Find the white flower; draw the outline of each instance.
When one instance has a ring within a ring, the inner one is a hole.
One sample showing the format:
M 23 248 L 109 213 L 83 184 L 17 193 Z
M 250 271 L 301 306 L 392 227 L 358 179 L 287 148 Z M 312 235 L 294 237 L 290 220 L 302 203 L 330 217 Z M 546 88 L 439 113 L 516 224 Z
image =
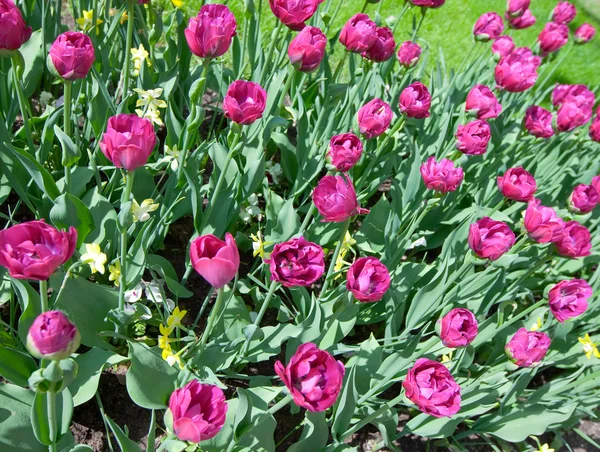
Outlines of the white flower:
M 131 210 L 133 217 L 133 222 L 139 222 L 137 221 L 143 222 L 147 221 L 150 217 L 150 213 L 158 209 L 159 205 L 158 203 L 154 203 L 154 199 L 145 199 L 140 206 L 134 198 L 132 205 Z
M 163 281 L 161 280 L 155 280 L 149 283 L 146 283 L 145 291 L 145 295 L 147 299 L 153 302 L 158 303 L 162 303 L 164 300 L 162 289 L 162 285 Z
M 49 105 L 51 102 L 53 98 L 53 96 L 51 93 L 44 91 L 43 91 L 40 93 L 39 100 L 42 105 Z
M 418 247 L 427 245 L 427 241 L 426 241 L 425 237 L 421 237 L 412 243 L 408 248 L 409 250 Z
M 139 283 L 134 287 L 134 288 L 125 292 L 124 297 L 126 302 L 129 303 L 134 303 L 140 300 L 142 296 L 144 286 L 143 281 Z
M 159 163 L 165 163 L 170 164 L 170 168 L 173 172 L 177 172 L 179 166 L 180 152 L 176 145 L 171 148 L 165 145 L 165 155 L 159 161 Z
M 270 161 L 268 161 L 266 165 L 266 171 L 270 174 L 273 181 L 273 184 L 277 185 L 283 173 L 281 166 L 279 163 L 274 163 Z

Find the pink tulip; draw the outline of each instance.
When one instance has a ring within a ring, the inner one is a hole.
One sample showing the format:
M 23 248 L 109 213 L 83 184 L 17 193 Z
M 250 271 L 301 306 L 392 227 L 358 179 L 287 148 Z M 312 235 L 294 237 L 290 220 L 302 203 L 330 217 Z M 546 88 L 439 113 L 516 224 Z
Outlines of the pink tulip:
M 402 91 L 399 98 L 399 106 L 401 111 L 409 118 L 423 119 L 430 116 L 431 96 L 426 86 L 419 82 L 414 82 Z
M 548 297 L 550 310 L 554 316 L 562 324 L 566 320 L 577 317 L 584 313 L 588 307 L 588 300 L 592 297 L 593 293 L 591 286 L 585 280 L 579 279 L 574 279 L 570 280 L 564 280 L 555 285 L 549 292 Z
M 174 391 L 170 397 L 168 410 L 172 418 L 175 436 L 180 440 L 198 443 L 214 437 L 221 431 L 225 423 L 227 411 L 227 403 L 223 391 L 217 386 L 202 383 L 197 380 L 192 380 L 182 388 Z
M 544 108 L 537 106 L 532 106 L 527 109 L 524 121 L 524 126 L 529 133 L 539 138 L 548 138 L 553 136 L 554 134 L 552 113 Z
M 346 134 L 337 135 L 331 138 L 329 151 L 327 155 L 331 159 L 331 163 L 339 172 L 346 172 L 356 164 L 360 160 L 363 150 L 363 145 L 359 137 L 352 133 L 344 133 Z
M 439 335 L 444 346 L 450 348 L 454 348 L 465 347 L 474 340 L 478 333 L 478 323 L 476 317 L 470 310 L 462 308 L 455 308 L 448 312 L 442 319 L 438 320 L 438 324 L 436 328 L 439 330 Z
M 354 187 L 349 177 L 345 174 L 344 177 L 340 176 L 324 176 L 319 182 L 313 193 L 313 201 L 317 209 L 323 218 L 323 222 L 342 222 L 356 215 L 369 213 L 369 209 L 364 209 L 359 206 Z
M 286 287 L 309 286 L 318 280 L 323 274 L 325 267 L 323 250 L 320 246 L 314 243 L 306 241 L 303 237 L 295 238 L 283 243 L 276 244 L 268 260 L 264 262 L 270 265 L 271 279 L 279 282 Z
M 367 50 L 362 53 L 362 56 L 374 62 L 383 62 L 388 60 L 393 56 L 396 46 L 392 30 L 387 27 L 378 27 L 376 31 L 377 37 L 375 41 Z
M 359 13 L 354 16 L 346 23 L 341 32 L 339 40 L 346 48 L 348 51 L 361 54 L 369 49 L 375 42 L 378 39 L 377 26 L 366 14 Z
M 557 114 L 557 121 L 556 121 L 558 130 L 562 132 L 568 132 L 573 130 L 578 127 L 582 126 L 592 118 L 593 112 L 592 108 L 585 104 L 581 105 L 574 101 L 565 101 L 559 108 Z
M 572 21 L 575 17 L 577 13 L 576 7 L 572 4 L 566 1 L 560 1 L 554 9 L 553 12 L 553 22 L 557 23 L 566 24 Z
M 501 59 L 495 69 L 495 80 L 499 87 L 510 92 L 522 92 L 532 87 L 536 82 L 538 75 L 537 70 L 541 62 L 541 58 L 533 54 L 529 48 L 517 48 L 512 53 Z
M 152 124 L 148 119 L 139 117 L 135 114 L 120 114 L 109 118 L 107 128 L 99 144 L 99 146 L 105 156 L 118 168 L 124 168 L 130 172 L 145 165 L 153 151 L 157 138 Z
M 464 173 L 461 167 L 455 167 L 453 161 L 446 159 L 441 159 L 439 163 L 436 161 L 434 156 L 430 156 L 426 162 L 421 165 L 420 170 L 423 180 L 427 188 L 441 193 L 445 193 L 455 191 L 462 182 L 464 178 Z
M 523 15 L 528 9 L 530 5 L 531 0 L 507 0 L 507 8 L 506 12 L 508 16 L 515 17 L 519 17 Z
M 295 31 L 300 31 L 305 27 L 305 23 L 315 14 L 319 5 L 323 0 L 269 0 L 270 7 L 274 15 L 285 25 L 289 28 Z
M 484 85 L 478 84 L 473 87 L 467 96 L 465 108 L 467 112 L 472 114 L 479 119 L 487 119 L 496 118 L 502 111 L 502 107 L 494 94 L 490 88 Z
M 557 242 L 562 237 L 565 223 L 556 213 L 554 209 L 541 205 L 540 199 L 532 198 L 529 202 L 524 215 L 524 226 L 530 238 L 539 243 Z
M 515 168 L 509 168 L 504 175 L 497 178 L 497 184 L 504 197 L 513 201 L 526 202 L 532 198 L 537 188 L 536 182 L 534 177 L 522 167 L 517 167 Z
M 19 49 L 30 37 L 32 33 L 32 28 L 28 26 L 25 22 L 18 7 L 14 4 L 12 0 L 0 0 L 0 53 L 5 50 L 10 51 Z
M 468 240 L 469 245 L 476 255 L 483 259 L 496 260 L 509 251 L 514 244 L 516 239 L 515 235 L 506 223 L 500 221 L 496 221 L 488 217 L 485 217 L 470 225 Z
M 502 58 L 510 54 L 515 49 L 515 45 L 513 40 L 510 36 L 504 35 L 495 39 L 491 47 L 492 52 L 494 55 L 497 62 Z
M 389 128 L 392 118 L 392 111 L 390 106 L 381 99 L 376 98 L 364 105 L 357 114 L 360 132 L 368 139 L 380 136 Z
M 596 190 L 596 192 L 600 194 L 600 175 L 596 176 L 595 175 L 592 179 L 591 184 Z
M 410 1 L 413 5 L 421 7 L 434 8 L 438 8 L 442 6 L 445 2 L 445 0 L 410 0 Z
M 315 27 L 307 26 L 291 41 L 288 50 L 288 56 L 293 66 L 298 70 L 302 72 L 312 72 L 318 68 L 326 53 L 327 39 L 325 35 L 319 28 Z
M 236 28 L 237 26 L 235 17 L 227 6 L 220 4 L 208 4 L 202 6 L 197 16 L 189 19 L 188 26 L 185 30 L 185 37 L 191 51 L 200 58 L 216 58 L 221 56 L 227 52 L 231 45 L 233 37 L 236 35 Z
M 565 45 L 568 41 L 569 29 L 565 24 L 560 23 L 548 22 L 540 34 L 538 38 L 541 53 L 544 55 L 557 51 Z
M 572 220 L 565 223 L 562 236 L 555 241 L 553 241 L 559 254 L 566 257 L 577 258 L 587 256 L 591 254 L 591 235 L 588 229 L 576 221 Z
M 78 32 L 66 32 L 58 36 L 51 47 L 49 53 L 53 66 L 62 78 L 69 81 L 85 78 L 88 74 L 95 60 L 95 54 L 93 45 L 90 38 L 85 34 Z
M 70 227 L 68 232 L 62 232 L 40 220 L 41 221 L 31 221 L 15 225 L 0 231 L 0 265 L 8 269 L 10 276 L 17 279 L 46 280 L 62 265 L 70 259 L 74 252 L 77 241 L 77 232 L 74 227 Z
M 350 267 L 346 276 L 346 287 L 359 302 L 375 302 L 381 300 L 390 286 L 390 275 L 386 266 L 377 259 L 372 257 L 364 257 L 356 260 Z
M 594 141 L 600 143 L 600 117 L 595 117 L 590 126 L 589 133 L 590 138 Z M 600 190 L 600 189 L 597 189 L 597 191 Z
M 540 363 L 546 354 L 550 346 L 551 340 L 547 334 L 540 332 L 529 331 L 524 328 L 520 328 L 510 340 L 506 346 L 505 351 L 510 360 L 520 367 L 535 367 Z
M 596 29 L 592 25 L 588 23 L 584 23 L 575 31 L 574 35 L 575 43 L 580 44 L 584 44 L 590 41 L 594 37 L 596 33 Z
M 406 397 L 417 405 L 418 409 L 423 412 L 435 417 L 450 417 L 459 412 L 461 403 L 461 389 L 445 366 L 435 361 L 420 357 L 409 371 L 402 385 L 405 390 Z
M 422 51 L 421 47 L 417 43 L 410 41 L 404 41 L 400 46 L 397 55 L 398 60 L 400 64 L 406 68 L 410 68 L 417 64 L 420 58 Z
M 582 84 L 572 85 L 565 85 L 557 84 L 552 93 L 552 103 L 556 108 L 567 102 L 572 102 L 580 106 L 587 105 L 591 111 L 595 103 L 595 95 L 587 86 Z
M 27 348 L 32 355 L 37 358 L 49 360 L 60 360 L 68 358 L 79 348 L 81 336 L 75 325 L 60 311 L 48 311 L 39 315 L 34 321 L 29 330 L 27 337 Z
M 478 119 L 465 125 L 459 125 L 455 136 L 457 141 L 456 148 L 467 155 L 483 155 L 487 150 L 488 145 L 491 138 L 491 130 L 489 124 L 484 120 Z
M 579 214 L 585 214 L 591 212 L 597 205 L 600 200 L 600 195 L 592 185 L 581 184 L 575 187 L 568 200 L 568 206 L 570 211 Z
M 477 41 L 487 42 L 487 41 L 496 39 L 501 35 L 504 30 L 504 24 L 501 16 L 494 12 L 488 12 L 480 16 L 474 26 L 473 33 Z
M 239 252 L 234 239 L 230 233 L 226 233 L 224 242 L 211 234 L 198 237 L 191 242 L 190 249 L 190 260 L 195 270 L 212 286 L 218 290 L 233 280 L 239 268 L 240 262 Z
M 223 103 L 224 112 L 226 117 L 241 125 L 250 125 L 262 117 L 267 101 L 267 92 L 258 84 L 253 82 L 241 80 L 237 80 L 230 85 L 224 98 Z
M 527 9 L 521 16 L 517 17 L 512 17 L 506 13 L 505 18 L 508 22 L 509 27 L 513 29 L 524 29 L 528 28 L 532 26 L 536 23 L 536 17 L 532 14 L 531 10 Z
M 312 412 L 322 412 L 331 407 L 336 401 L 340 392 L 345 371 L 343 363 L 334 359 L 328 352 L 320 349 L 313 343 L 305 343 L 298 347 L 296 352 L 291 358 L 286 367 L 279 360 L 275 364 L 275 371 L 287 388 L 296 404 Z

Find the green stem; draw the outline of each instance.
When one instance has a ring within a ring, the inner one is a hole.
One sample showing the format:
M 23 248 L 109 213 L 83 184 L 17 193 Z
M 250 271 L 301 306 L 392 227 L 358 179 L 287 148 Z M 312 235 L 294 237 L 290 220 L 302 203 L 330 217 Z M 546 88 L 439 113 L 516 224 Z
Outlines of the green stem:
M 394 406 L 402 401 L 404 397 L 401 391 L 398 396 L 392 400 L 382 405 L 380 408 L 361 420 L 348 430 L 341 435 L 341 441 L 353 434 L 369 423 L 383 413 Z
M 198 323 L 201 316 L 205 310 L 206 307 L 215 289 L 214 287 L 211 287 L 204 301 L 201 306 L 201 308 L 198 313 L 191 327 L 191 330 L 194 331 Z M 190 265 L 190 271 L 192 267 Z
M 119 311 L 122 312 L 125 306 L 125 301 L 124 296 L 127 289 L 126 272 L 127 274 L 127 250 L 128 252 L 127 244 L 128 238 L 127 231 L 126 229 L 121 233 L 120 250 L 120 257 L 121 271 L 119 289 Z M 130 200 L 134 177 L 134 173 L 127 172 L 126 175 L 126 185 L 121 200 L 121 206 Z
M 46 280 L 40 280 L 39 283 L 40 298 L 41 312 L 45 312 L 49 310 L 48 299 L 48 281 Z
M 55 21 L 56 29 L 55 36 L 57 36 L 60 34 L 61 26 L 62 4 L 62 0 L 56 0 L 55 3 Z
M 298 234 L 300 236 L 302 236 L 308 227 L 316 211 L 316 207 L 315 204 L 311 202 L 311 206 L 305 217 Z
M 536 303 L 520 313 L 508 321 L 504 323 L 496 330 L 496 334 L 519 320 L 524 317 L 538 308 L 543 306 L 549 302 L 545 298 Z
M 365 0 L 365 2 L 361 10 L 361 13 L 364 13 L 366 10 L 369 4 L 369 0 Z
M 71 137 L 71 133 L 72 93 L 72 82 L 68 81 L 64 81 L 64 104 L 63 117 L 64 131 L 67 136 Z M 69 193 L 71 185 L 71 166 L 64 163 L 68 161 L 67 150 L 63 148 L 63 159 L 65 180 L 64 187 L 64 193 Z
M 128 20 L 127 27 L 126 46 L 125 51 L 126 51 L 124 64 L 123 71 L 123 79 L 122 96 L 124 99 L 127 95 L 129 87 L 130 72 L 131 52 L 132 43 L 133 39 L 134 21 L 134 0 L 128 0 Z
M 290 88 L 294 78 L 294 71 L 292 68 L 289 72 L 286 82 L 280 95 L 278 106 L 276 113 L 277 114 L 279 115 L 285 101 L 285 98 Z
M 12 56 L 14 84 L 16 90 L 19 106 L 23 120 L 23 124 L 29 149 L 29 152 L 33 154 L 35 152 L 35 148 L 29 120 L 29 106 L 28 101 L 25 95 L 23 86 L 21 80 L 23 69 L 23 59 L 20 53 L 16 53 Z
M 287 395 L 281 400 L 275 404 L 270 408 L 268 410 L 266 414 L 268 415 L 272 415 L 274 414 L 289 404 L 293 399 L 291 395 Z
M 261 80 L 265 79 L 264 78 L 264 74 L 266 73 L 265 69 L 271 69 L 271 62 L 274 52 L 276 43 L 279 39 L 280 32 L 283 26 L 283 22 L 278 19 L 278 23 L 272 34 L 272 38 L 267 55 L 268 55 L 265 61 L 265 66 L 261 75 Z
M 344 51 L 343 57 L 342 58 L 338 64 L 334 73 L 332 80 L 334 83 L 337 82 L 339 76 L 346 60 L 348 56 L 349 51 Z
M 334 251 L 326 277 L 326 278 L 319 296 L 319 299 L 323 298 L 323 295 L 325 295 L 330 283 L 331 277 L 333 273 L 336 262 L 344 241 L 345 236 L 348 230 L 350 224 L 351 218 L 348 218 L 344 223 L 342 227 L 337 245 Z
M 56 395 L 53 391 L 48 391 L 46 397 L 47 395 L 47 412 L 49 432 L 49 436 L 51 443 L 48 447 L 49 452 L 56 452 L 57 450 L 56 442 L 57 432 L 56 407 Z
M 248 351 L 250 344 L 255 332 L 258 328 L 263 317 L 270 303 L 271 298 L 279 286 L 279 283 L 276 281 L 272 281 L 269 287 L 268 293 L 265 299 L 253 324 L 255 328 L 247 339 L 242 350 L 241 355 L 241 359 L 243 359 Z
M 411 39 L 411 41 L 415 42 L 414 41 L 423 23 L 428 9 L 426 8 L 422 8 L 421 11 L 422 13 L 421 18 L 417 26 L 414 30 Z
M 201 352 L 205 347 L 211 332 L 214 326 L 215 321 L 218 314 L 221 309 L 224 299 L 224 287 L 218 289 L 218 293 L 217 298 L 213 307 L 210 314 L 205 331 L 203 332 L 200 344 L 199 351 Z

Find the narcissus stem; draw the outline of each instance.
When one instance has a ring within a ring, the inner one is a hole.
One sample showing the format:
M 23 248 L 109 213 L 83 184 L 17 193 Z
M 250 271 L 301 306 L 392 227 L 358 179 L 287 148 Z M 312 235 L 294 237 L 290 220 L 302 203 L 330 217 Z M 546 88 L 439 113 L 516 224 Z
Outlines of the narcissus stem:
M 341 230 L 337 245 L 333 254 L 327 274 L 321 291 L 319 297 L 319 299 L 323 298 L 329 286 L 330 280 L 334 270 L 337 259 L 344 241 L 345 236 L 349 228 L 351 217 L 344 222 Z
M 68 81 L 64 81 L 64 91 L 63 128 L 66 135 L 71 137 L 71 120 L 72 104 L 71 106 L 72 98 L 72 82 Z M 64 193 L 69 193 L 71 185 L 71 171 L 70 164 L 66 164 L 68 158 L 66 149 L 63 149 L 63 160 L 65 181 L 64 182 Z
M 211 312 L 204 332 L 203 332 L 200 344 L 200 351 L 204 350 L 205 347 L 211 332 L 214 326 L 215 321 L 221 309 L 224 299 L 224 286 L 218 290 L 217 298 Z
M 29 106 L 21 80 L 21 76 L 23 72 L 24 61 L 18 49 L 12 57 L 14 87 L 16 89 L 19 106 L 23 120 L 23 124 L 30 153 L 33 155 L 35 151 L 33 138 L 29 120 Z
M 127 287 L 126 275 L 127 269 L 127 244 L 128 238 L 126 228 L 121 232 L 120 255 L 121 272 L 119 280 L 119 311 L 122 312 L 125 306 L 125 302 L 124 298 Z M 126 172 L 126 185 L 121 200 L 121 204 L 122 206 L 130 200 L 134 177 L 134 173 Z
M 133 39 L 134 21 L 134 0 L 128 0 L 128 17 L 125 53 L 125 57 L 123 71 L 123 77 L 122 98 L 124 99 L 127 95 L 129 87 L 130 72 L 131 52 L 132 43 Z

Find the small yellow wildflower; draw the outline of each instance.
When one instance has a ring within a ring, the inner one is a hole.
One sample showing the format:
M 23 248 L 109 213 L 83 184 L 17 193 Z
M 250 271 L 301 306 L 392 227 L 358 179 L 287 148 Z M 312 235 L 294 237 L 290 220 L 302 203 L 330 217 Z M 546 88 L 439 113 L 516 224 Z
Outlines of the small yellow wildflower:
M 134 65 L 133 75 L 137 77 L 141 69 L 142 63 L 146 61 L 149 67 L 152 63 L 148 60 L 149 54 L 144 48 L 143 44 L 140 44 L 139 48 L 133 48 L 130 50 L 132 55 L 133 67 Z
M 536 331 L 543 327 L 542 319 L 541 317 L 538 317 L 537 321 L 531 326 L 530 331 Z
M 556 451 L 554 449 L 549 447 L 547 443 L 544 444 L 539 447 L 539 452 L 552 452 Z
M 172 354 L 174 353 L 170 347 L 163 350 L 162 355 L 163 360 L 164 360 L 171 366 L 173 366 L 176 362 L 179 366 L 182 370 L 184 367 L 183 363 L 181 359 L 180 352 L 176 354 Z
M 115 286 L 119 287 L 120 280 L 121 274 L 121 265 L 119 260 L 117 260 L 114 264 L 109 266 L 109 281 L 114 281 Z
M 133 217 L 133 222 L 143 222 L 147 221 L 150 217 L 150 213 L 158 209 L 159 205 L 158 203 L 154 203 L 154 199 L 145 199 L 140 206 L 135 199 L 132 202 L 131 210 Z
M 97 272 L 104 274 L 105 270 L 104 264 L 107 262 L 107 258 L 106 254 L 102 253 L 100 246 L 97 244 L 93 243 L 91 244 L 85 244 L 86 248 L 86 252 L 81 257 L 82 262 L 89 265 L 92 273 L 93 274 Z
M 183 7 L 183 0 L 171 0 L 172 4 L 177 8 L 181 8 L 182 5 Z
M 334 269 L 335 272 L 340 272 L 344 267 L 344 265 L 348 265 L 350 264 L 344 260 L 349 250 L 351 250 L 352 246 L 356 244 L 356 242 L 351 236 L 349 232 L 347 232 L 343 240 L 342 245 L 335 264 Z M 339 274 L 336 277 L 336 279 L 341 277 L 343 275 Z
M 253 242 L 252 247 L 253 245 L 253 255 L 254 257 L 258 256 L 262 259 L 268 258 L 268 253 L 266 253 L 264 248 L 273 242 L 265 242 L 260 231 L 258 231 L 256 235 L 252 234 L 250 236 Z
M 93 24 L 93 20 L 94 10 L 87 10 L 89 11 L 84 10 L 82 13 L 82 17 L 77 19 L 78 24 L 80 29 L 86 31 L 92 28 Z M 98 35 L 100 31 L 99 26 L 104 22 L 100 19 L 96 19 L 96 34 Z
M 173 330 L 173 328 L 167 326 L 166 328 L 162 323 L 159 326 L 159 330 L 161 335 L 167 337 L 167 340 L 169 335 L 170 335 Z M 161 348 L 163 348 L 162 346 Z
M 120 24 L 122 25 L 127 21 L 128 17 L 127 11 L 124 11 L 122 14 L 120 19 L 119 20 Z M 118 13 L 118 9 L 116 8 L 110 8 L 109 13 L 110 16 L 113 17 Z
M 600 358 L 600 351 L 598 350 L 597 343 L 593 343 L 588 333 L 587 332 L 583 338 L 578 338 L 578 340 L 582 345 L 585 353 L 588 360 L 591 359 L 592 353 L 596 358 Z
M 178 307 L 175 307 L 175 308 L 172 313 L 167 319 L 167 325 L 171 331 L 176 327 L 177 327 L 181 326 L 181 322 L 182 320 L 185 316 L 187 312 L 186 310 L 180 311 Z
M 177 147 L 176 145 L 171 148 L 165 145 L 165 155 L 161 161 L 168 162 L 172 171 L 176 172 L 179 166 L 180 152 Z
M 167 104 L 164 100 L 160 99 L 163 92 L 163 88 L 159 88 L 148 90 L 144 90 L 137 88 L 133 89 L 140 96 L 136 102 L 136 107 L 144 107 L 148 105 L 149 109 L 154 108 L 166 108 Z
M 453 352 L 452 350 L 451 352 L 446 355 L 445 353 L 442 357 L 442 358 L 441 362 L 443 363 L 450 362 L 452 358 Z

